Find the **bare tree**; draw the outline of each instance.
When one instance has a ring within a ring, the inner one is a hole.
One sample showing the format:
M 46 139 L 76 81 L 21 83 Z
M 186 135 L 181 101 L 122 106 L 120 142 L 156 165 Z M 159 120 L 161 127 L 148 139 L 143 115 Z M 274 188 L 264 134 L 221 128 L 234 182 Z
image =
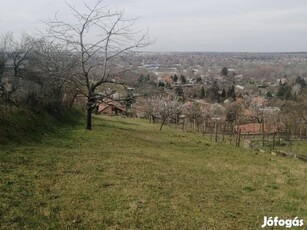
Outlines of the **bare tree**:
M 2 81 L 2 80 L 4 73 L 6 65 L 6 61 L 5 48 L 4 40 L 3 37 L 0 41 L 0 97 L 2 100 L 4 93 L 4 85 Z
M 236 101 L 226 105 L 226 120 L 232 124 L 234 126 L 236 126 L 239 122 L 242 116 L 244 108 L 241 102 Z
M 71 10 L 76 22 L 67 22 L 60 20 L 56 15 L 54 20 L 50 20 L 46 23 L 48 27 L 47 36 L 51 39 L 65 45 L 73 52 L 79 54 L 79 75 L 82 79 L 85 90 L 85 96 L 87 97 L 86 122 L 86 129 L 91 131 L 91 115 L 96 103 L 96 96 L 95 92 L 96 88 L 106 82 L 112 82 L 113 78 L 123 72 L 128 71 L 128 69 L 124 69 L 118 70 L 116 63 L 119 57 L 134 49 L 143 47 L 149 45 L 147 33 L 144 34 L 140 31 L 136 31 L 133 29 L 136 19 L 126 19 L 122 11 L 112 12 L 102 5 L 102 1 L 99 0 L 93 7 L 88 5 L 84 1 L 84 9 L 82 10 L 67 4 Z
M 157 115 L 158 109 L 157 105 L 156 104 L 158 100 L 157 101 L 156 97 L 148 97 L 144 99 L 143 103 L 146 115 L 149 119 L 149 121 L 155 123 L 155 119 Z
M 153 109 L 152 112 L 153 112 L 155 117 L 159 117 L 161 121 L 160 129 L 158 130 L 162 131 L 163 127 L 168 119 L 171 119 L 176 120 L 182 110 L 182 105 L 177 99 L 174 95 L 166 95 L 168 96 L 164 96 L 154 97 L 151 104 Z
M 187 109 L 186 113 L 188 120 L 193 124 L 193 128 L 195 131 L 196 127 L 197 127 L 199 131 L 201 124 L 202 126 L 205 117 L 203 116 L 203 112 L 201 108 L 201 105 L 195 101 L 190 103 L 188 108 Z
M 25 68 L 27 59 L 32 49 L 31 37 L 27 35 L 22 35 L 20 42 L 15 40 L 12 33 L 8 33 L 3 35 L 1 39 L 1 56 L 0 60 L 1 64 L 0 75 L 0 86 L 5 76 L 7 77 L 6 82 L 6 86 L 2 86 L 0 90 L 5 93 L 5 101 L 8 103 L 17 105 L 12 101 L 11 97 L 14 92 L 18 89 L 19 85 L 19 80 L 23 78 L 22 70 Z
M 12 61 L 12 65 L 14 72 L 14 77 L 17 78 L 20 76 L 20 71 L 23 67 L 24 63 L 30 52 L 32 48 L 32 46 L 31 37 L 27 35 L 23 35 L 19 42 L 14 40 L 13 35 L 14 34 L 9 33 L 6 35 L 7 37 L 6 52 L 10 61 Z
M 64 47 L 44 39 L 40 39 L 36 40 L 33 40 L 33 48 L 29 60 L 32 73 L 35 70 L 38 74 L 38 80 L 41 87 L 41 95 L 44 99 L 43 103 L 48 107 L 49 106 L 53 109 L 58 109 L 62 108 L 64 103 L 66 107 L 70 108 L 74 99 L 79 92 L 79 88 L 81 88 L 81 84 L 76 73 L 78 60 L 76 56 Z M 28 78 L 33 81 L 33 75 L 28 72 Z
M 302 95 L 301 95 L 298 102 L 286 102 L 281 111 L 281 119 L 290 133 L 292 134 L 292 138 L 294 138 L 294 134 L 297 136 L 302 137 L 303 133 L 306 133 L 307 121 L 307 107 L 306 103 L 307 103 L 306 97 L 306 93 Z
M 214 125 L 215 137 L 215 141 L 217 141 L 218 137 L 217 139 L 218 129 L 218 125 L 224 122 L 225 122 L 226 118 L 226 109 L 221 105 L 217 103 L 213 104 L 212 104 L 210 108 L 211 120 L 213 121 Z
M 174 100 L 170 100 L 168 101 L 159 101 L 159 109 L 158 113 L 159 113 L 162 120 L 161 125 L 159 130 L 162 131 L 162 129 L 168 118 L 172 118 L 171 119 L 175 118 L 180 111 L 181 109 L 180 103 L 178 101 Z

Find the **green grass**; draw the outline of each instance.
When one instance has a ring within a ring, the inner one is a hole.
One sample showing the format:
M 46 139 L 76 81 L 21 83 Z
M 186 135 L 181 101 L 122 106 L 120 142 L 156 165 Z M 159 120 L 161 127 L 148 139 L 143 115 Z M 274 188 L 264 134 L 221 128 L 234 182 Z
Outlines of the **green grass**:
M 67 111 L 63 111 L 60 113 L 52 115 L 45 111 L 41 111 L 40 113 L 36 114 L 30 111 L 25 110 L 21 110 L 5 114 L 0 112 L 0 146 L 1 144 L 5 145 L 13 143 L 17 143 L 21 144 L 27 142 L 40 142 L 43 138 L 48 136 L 53 133 L 56 133 L 59 128 L 68 125 L 72 126 L 76 124 L 79 119 L 81 115 L 79 111 L 75 110 Z
M 300 141 L 300 139 L 288 141 L 283 139 L 280 143 L 280 144 L 276 141 L 275 147 L 273 151 L 272 147 L 273 147 L 272 140 L 265 140 L 265 144 L 264 147 L 262 143 L 261 136 L 258 140 L 256 139 L 251 139 L 253 146 L 254 149 L 261 149 L 266 151 L 267 152 L 274 151 L 272 152 L 278 152 L 282 151 L 287 153 L 291 155 L 295 154 L 296 155 L 303 155 L 307 156 L 307 141 L 302 139 Z
M 159 126 L 147 121 L 116 117 L 94 117 L 93 122 L 93 131 L 84 131 L 82 123 L 74 128 L 65 127 L 45 137 L 38 144 L 30 143 L 25 145 L 13 144 L 0 147 L 0 229 L 7 229 L 260 229 L 264 216 L 276 216 L 285 219 L 298 217 L 307 221 L 307 164 L 298 160 L 249 151 L 226 144 L 211 142 L 208 138 L 192 133 L 185 133 L 166 127 L 159 133 Z

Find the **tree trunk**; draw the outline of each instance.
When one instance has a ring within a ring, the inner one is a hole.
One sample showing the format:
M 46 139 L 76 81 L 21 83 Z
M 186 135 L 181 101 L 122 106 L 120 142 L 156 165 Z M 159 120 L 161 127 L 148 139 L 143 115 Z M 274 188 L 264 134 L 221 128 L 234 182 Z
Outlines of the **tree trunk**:
M 218 130 L 218 125 L 216 121 L 215 124 L 215 142 L 217 142 L 218 138 L 218 134 L 217 136 Z
M 239 129 L 238 132 L 238 134 L 236 146 L 239 147 L 240 147 L 241 137 L 241 129 Z
M 273 136 L 273 141 L 272 146 L 272 150 L 275 150 L 275 141 L 276 133 L 274 131 Z
M 161 124 L 159 131 L 162 131 L 163 126 L 165 123 L 167 119 L 168 118 L 164 118 Z
M 224 143 L 225 139 L 226 125 L 226 123 L 223 124 L 222 135 L 222 140 Z
M 92 121 L 91 123 L 92 117 L 92 110 L 89 106 L 86 111 L 86 130 L 91 130 L 92 128 Z
M 262 139 L 262 146 L 266 145 L 265 144 L 265 137 L 264 124 L 264 120 L 262 117 L 261 125 Z
M 214 139 L 213 138 L 213 127 L 211 122 L 210 124 L 210 140 Z
M 300 126 L 299 131 L 299 137 L 301 140 L 302 136 L 302 128 Z
M 96 101 L 95 100 L 94 94 L 95 88 L 94 89 L 93 86 L 89 89 L 88 94 L 87 102 L 86 119 L 86 124 L 85 129 L 87 130 L 91 130 L 92 128 L 92 114 L 93 108 L 95 108 Z

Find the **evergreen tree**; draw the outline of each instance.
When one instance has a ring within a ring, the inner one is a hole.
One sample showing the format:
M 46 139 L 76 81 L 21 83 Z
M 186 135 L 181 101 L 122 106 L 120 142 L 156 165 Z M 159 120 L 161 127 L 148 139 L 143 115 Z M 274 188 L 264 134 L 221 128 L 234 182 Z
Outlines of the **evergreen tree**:
M 202 86 L 200 96 L 201 99 L 204 99 L 206 95 L 205 91 L 204 86 Z
M 197 77 L 196 82 L 197 83 L 201 83 L 202 82 L 202 78 L 201 77 Z
M 141 84 L 150 82 L 150 76 L 148 73 L 145 77 L 143 74 L 141 74 L 138 79 L 138 82 Z
M 226 96 L 227 98 L 231 98 L 234 102 L 236 100 L 235 87 L 233 84 L 230 88 L 229 86 Z
M 143 83 L 145 80 L 145 76 L 142 74 L 141 74 L 138 79 L 139 84 L 140 83 Z
M 172 78 L 174 82 L 177 82 L 178 81 L 178 77 L 175 73 L 174 76 Z
M 186 84 L 186 79 L 184 75 L 181 75 L 180 78 L 182 84 Z
M 217 81 L 214 81 L 212 85 L 208 90 L 207 97 L 212 100 L 217 101 L 218 101 L 218 95 L 219 87 Z
M 281 85 L 278 90 L 277 95 L 277 97 L 279 97 L 283 99 L 289 99 L 291 96 L 291 87 L 287 85 Z
M 301 78 L 300 76 L 296 78 L 298 79 L 295 80 L 295 84 L 300 84 L 302 89 L 306 87 L 306 83 L 304 79 L 305 78 Z
M 266 98 L 271 99 L 273 98 L 273 95 L 268 91 L 266 94 Z
M 184 92 L 181 86 L 177 88 L 176 89 L 176 95 L 180 97 L 183 97 L 184 96 Z
M 229 72 L 227 67 L 223 67 L 221 71 L 221 75 L 224 76 L 228 76 L 228 74 Z

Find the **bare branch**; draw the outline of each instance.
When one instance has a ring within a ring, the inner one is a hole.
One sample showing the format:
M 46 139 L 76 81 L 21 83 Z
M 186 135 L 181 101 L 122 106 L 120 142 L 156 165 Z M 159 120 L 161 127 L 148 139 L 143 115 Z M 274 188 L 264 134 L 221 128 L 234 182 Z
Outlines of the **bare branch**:
M 119 75 L 120 71 L 114 74 L 111 66 L 118 60 L 115 58 L 120 56 L 128 51 L 148 45 L 148 32 L 142 36 L 141 31 L 132 30 L 137 19 L 124 19 L 124 11 L 118 11 L 112 12 L 106 9 L 106 6 L 102 5 L 102 1 L 98 0 L 92 7 L 84 1 L 84 10 L 77 9 L 74 5 L 67 4 L 77 22 L 73 23 L 67 22 L 60 20 L 56 14 L 54 20 L 49 20 L 47 33 L 46 37 L 58 42 L 60 44 L 65 45 L 68 49 L 73 50 L 78 56 L 78 76 L 82 77 L 84 89 L 86 87 L 88 100 L 87 105 L 87 113 L 89 117 L 92 107 L 95 102 L 94 97 L 96 88 L 102 84 L 110 81 L 110 78 Z M 122 73 L 129 71 L 125 69 Z

